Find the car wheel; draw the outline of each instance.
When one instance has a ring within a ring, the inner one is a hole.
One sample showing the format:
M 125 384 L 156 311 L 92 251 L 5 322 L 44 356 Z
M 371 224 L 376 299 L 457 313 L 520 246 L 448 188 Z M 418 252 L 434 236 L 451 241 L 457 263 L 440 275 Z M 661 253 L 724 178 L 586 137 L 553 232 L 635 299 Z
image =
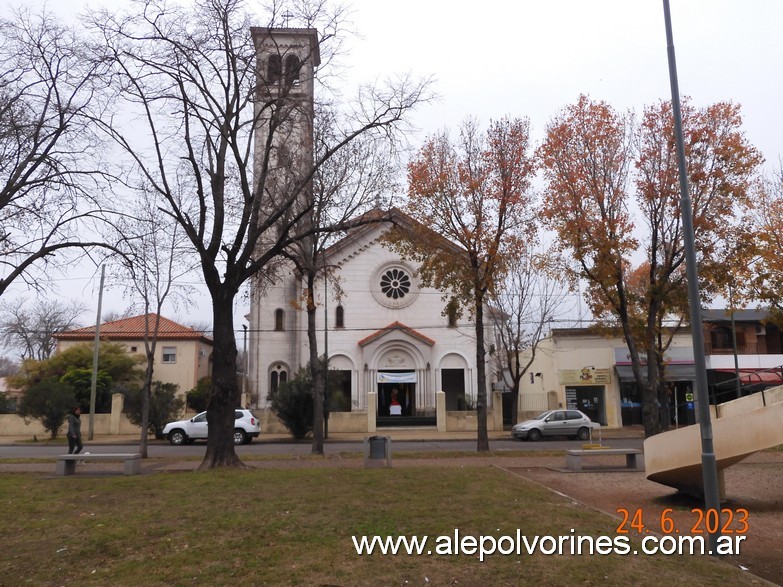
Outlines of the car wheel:
M 239 429 L 235 429 L 233 437 L 235 445 L 241 445 L 247 443 L 247 435 L 243 430 Z
M 531 429 L 528 433 L 527 438 L 531 441 L 539 441 L 542 437 L 541 431 L 537 429 Z
M 188 440 L 186 434 L 181 430 L 177 429 L 169 433 L 169 441 L 171 445 L 178 446 L 185 444 Z
M 583 427 L 578 430 L 577 438 L 582 441 L 587 440 L 590 438 L 590 433 L 588 428 L 587 427 Z

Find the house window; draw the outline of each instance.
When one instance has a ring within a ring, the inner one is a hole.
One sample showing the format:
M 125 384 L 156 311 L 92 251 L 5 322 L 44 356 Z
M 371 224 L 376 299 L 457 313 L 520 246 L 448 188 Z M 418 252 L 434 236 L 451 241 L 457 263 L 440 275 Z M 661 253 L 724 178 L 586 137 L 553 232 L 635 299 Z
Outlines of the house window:
M 275 309 L 275 324 L 274 331 L 284 331 L 284 311 L 281 309 Z
M 176 347 L 170 346 L 163 346 L 162 349 L 162 363 L 167 364 L 171 364 L 176 363 Z
M 335 328 L 344 328 L 344 308 L 340 305 L 336 307 L 335 316 Z
M 269 55 L 269 57 L 267 64 L 267 82 L 270 84 L 274 84 L 278 82 L 282 76 L 282 60 L 281 56 L 277 54 Z
M 133 353 L 137 352 L 137 346 L 131 346 L 130 348 L 130 352 L 134 352 Z

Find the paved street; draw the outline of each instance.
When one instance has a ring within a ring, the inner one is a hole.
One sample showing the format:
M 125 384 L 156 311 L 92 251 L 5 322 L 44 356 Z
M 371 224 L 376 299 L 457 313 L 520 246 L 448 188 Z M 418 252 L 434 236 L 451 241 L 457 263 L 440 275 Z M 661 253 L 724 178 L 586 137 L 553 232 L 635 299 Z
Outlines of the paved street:
M 405 439 L 405 433 L 394 431 L 376 434 L 391 436 L 392 452 L 476 451 L 476 439 L 467 437 L 439 439 L 433 438 Z M 311 453 L 311 441 L 297 441 L 282 437 L 272 437 L 237 447 L 237 452 L 240 456 L 245 455 L 306 455 Z M 22 443 L 0 437 L 0 459 L 17 458 L 43 458 L 54 457 L 67 452 L 67 444 Z M 490 438 L 490 449 L 494 451 L 527 451 L 536 452 L 562 450 L 581 447 L 582 442 L 563 439 L 547 440 L 536 442 L 520 442 L 507 437 Z M 204 456 L 205 442 L 182 446 L 171 446 L 167 441 L 151 441 L 148 446 L 148 456 L 152 458 L 175 458 Z M 84 450 L 92 453 L 109 452 L 132 452 L 138 450 L 138 440 L 127 437 L 118 438 L 102 437 L 85 443 Z M 366 449 L 362 438 L 369 435 L 349 435 L 356 438 L 338 438 L 326 440 L 324 448 L 326 454 L 335 454 L 355 452 L 361 453 Z M 602 444 L 610 446 L 641 448 L 643 441 L 640 437 L 627 438 L 602 438 Z

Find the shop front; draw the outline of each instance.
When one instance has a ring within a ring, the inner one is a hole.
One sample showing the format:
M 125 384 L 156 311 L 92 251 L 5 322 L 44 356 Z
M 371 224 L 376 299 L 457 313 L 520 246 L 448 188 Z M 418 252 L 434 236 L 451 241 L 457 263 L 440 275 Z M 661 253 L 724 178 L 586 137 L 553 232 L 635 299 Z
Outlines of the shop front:
M 598 422 L 603 426 L 607 426 L 607 386 L 611 384 L 611 373 L 609 369 L 596 368 L 592 366 L 586 366 L 579 369 L 559 370 L 559 382 L 564 387 L 566 404 L 566 408 L 578 409 L 584 413 L 594 422 Z

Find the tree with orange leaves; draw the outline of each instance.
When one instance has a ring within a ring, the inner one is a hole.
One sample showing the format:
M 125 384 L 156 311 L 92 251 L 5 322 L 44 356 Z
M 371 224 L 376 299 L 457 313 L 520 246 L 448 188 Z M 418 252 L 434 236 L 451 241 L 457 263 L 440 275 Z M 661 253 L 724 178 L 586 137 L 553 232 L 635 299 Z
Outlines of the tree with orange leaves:
M 460 127 L 459 138 L 455 141 L 444 131 L 428 139 L 408 167 L 408 201 L 405 212 L 419 223 L 406 231 L 394 230 L 388 232 L 388 242 L 401 256 L 420 263 L 419 276 L 423 283 L 446 292 L 450 307 L 469 314 L 474 321 L 476 340 L 477 390 L 476 404 L 478 424 L 477 451 L 488 451 L 486 369 L 485 306 L 496 285 L 506 272 L 508 261 L 519 256 L 520 251 L 535 242 L 535 227 L 529 187 L 534 168 L 529 145 L 529 121 L 521 119 L 503 119 L 491 123 L 485 133 L 481 132 L 476 121 L 468 119 Z
M 588 283 L 587 300 L 594 315 L 605 324 L 620 326 L 628 348 L 635 381 L 643 399 L 643 420 L 647 437 L 667 426 L 659 407 L 667 403 L 663 381 L 666 365 L 665 354 L 672 336 L 688 316 L 679 185 L 671 109 L 668 101 L 646 108 L 640 124 L 635 126 L 631 115 L 618 113 L 607 104 L 581 96 L 576 104 L 565 108 L 549 125 L 540 153 L 546 181 L 544 217 L 556 232 L 560 250 L 571 252 L 577 261 L 576 276 Z M 742 134 L 739 106 L 722 102 L 700 110 L 683 100 L 683 126 L 702 294 L 706 301 L 719 291 L 730 265 L 725 244 L 735 238 L 740 223 L 732 221 L 749 205 L 749 190 L 762 159 Z M 631 209 L 637 209 L 645 227 L 635 226 Z
M 743 265 L 748 269 L 748 279 L 743 282 L 747 287 L 741 293 L 746 297 L 760 302 L 769 309 L 771 322 L 783 327 L 783 257 L 780 252 L 783 248 L 783 160 L 781 165 L 770 178 L 766 178 L 762 183 L 750 215 L 744 242 L 740 252 L 744 261 Z

